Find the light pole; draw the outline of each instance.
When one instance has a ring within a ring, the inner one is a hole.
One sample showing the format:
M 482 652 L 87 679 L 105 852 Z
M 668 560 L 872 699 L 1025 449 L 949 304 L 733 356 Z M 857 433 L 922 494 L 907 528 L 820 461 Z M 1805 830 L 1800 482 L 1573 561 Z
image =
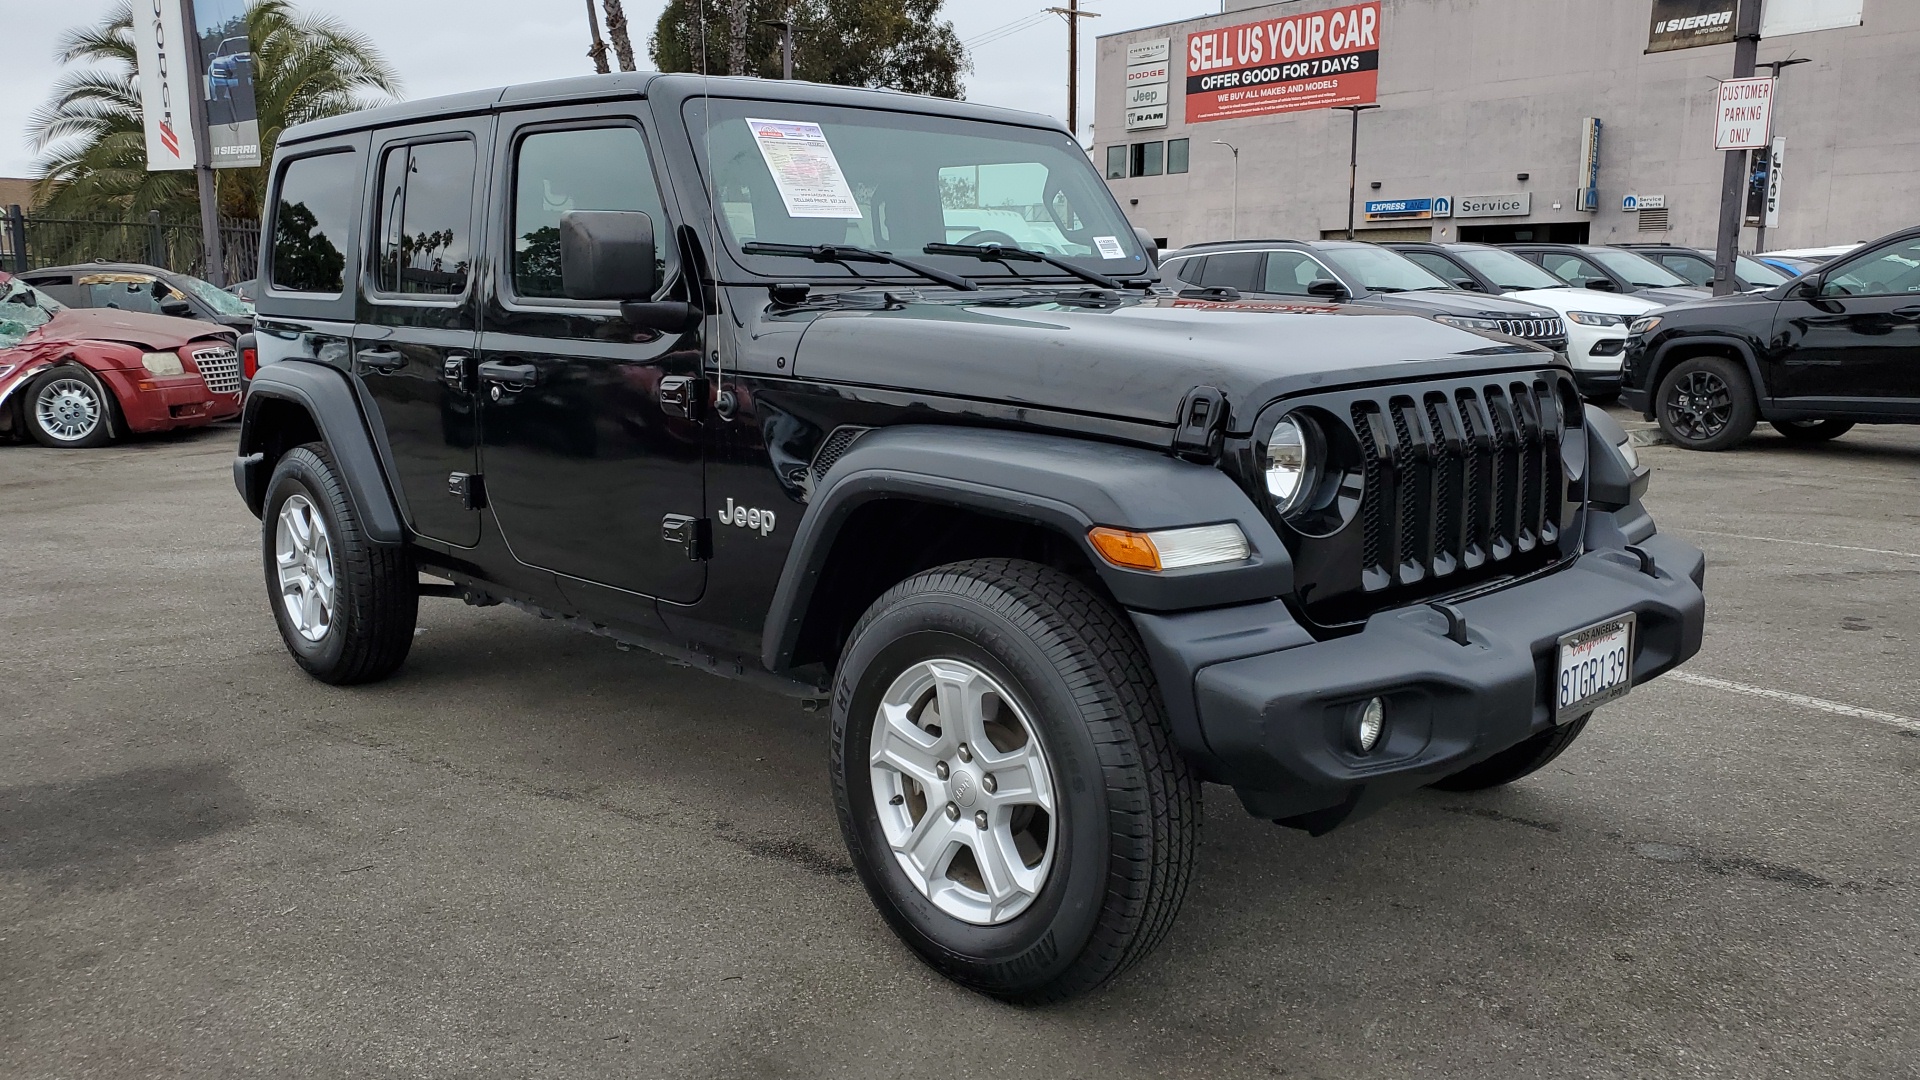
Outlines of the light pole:
M 1768 149 L 1764 151 L 1768 156 L 1768 184 L 1769 192 L 1762 192 L 1762 212 L 1756 230 L 1755 254 L 1764 252 L 1767 227 L 1767 197 L 1774 183 L 1774 170 L 1779 168 L 1779 162 L 1773 159 L 1773 145 L 1770 137 Z M 1774 96 L 1774 107 L 1777 111 L 1778 95 L 1778 83 L 1782 70 L 1791 66 L 1811 62 L 1811 58 L 1788 58 L 1788 59 L 1758 64 L 1755 67 L 1768 67 L 1776 82 Z
M 790 81 L 793 77 L 793 23 L 789 18 L 780 20 L 764 20 L 761 24 L 780 31 L 782 51 L 782 79 Z
M 1237 212 L 1239 181 L 1238 164 L 1240 150 L 1231 143 L 1216 139 L 1212 143 L 1224 146 L 1232 152 L 1233 158 L 1234 173 L 1232 195 L 1232 207 L 1230 225 L 1231 239 L 1238 239 L 1237 218 Z
M 1357 147 L 1359 115 L 1363 112 L 1381 108 L 1377 103 L 1334 107 L 1342 111 L 1348 111 L 1352 118 L 1352 129 L 1350 155 L 1350 180 L 1346 238 L 1350 241 L 1355 240 L 1355 211 L 1357 196 Z

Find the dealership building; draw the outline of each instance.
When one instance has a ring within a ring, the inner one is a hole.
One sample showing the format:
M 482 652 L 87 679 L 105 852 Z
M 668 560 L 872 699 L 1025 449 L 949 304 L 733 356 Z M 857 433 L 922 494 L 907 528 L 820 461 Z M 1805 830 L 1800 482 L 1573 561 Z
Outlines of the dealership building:
M 1732 77 L 1737 0 L 1292 0 L 1280 3 L 1225 0 L 1222 14 L 1102 36 L 1096 56 L 1094 158 L 1132 219 L 1169 247 L 1228 238 L 1327 238 L 1346 235 L 1351 141 L 1357 119 L 1356 235 L 1374 240 L 1716 243 L 1725 157 L 1715 137 L 1767 146 L 1750 154 L 1750 221 L 1765 224 L 1765 250 L 1853 243 L 1920 222 L 1920 0 L 1766 0 L 1759 74 L 1782 62 L 1767 113 L 1753 111 L 1754 93 L 1723 107 L 1721 81 Z M 1740 244 L 1751 252 L 1763 238 L 1748 226 Z

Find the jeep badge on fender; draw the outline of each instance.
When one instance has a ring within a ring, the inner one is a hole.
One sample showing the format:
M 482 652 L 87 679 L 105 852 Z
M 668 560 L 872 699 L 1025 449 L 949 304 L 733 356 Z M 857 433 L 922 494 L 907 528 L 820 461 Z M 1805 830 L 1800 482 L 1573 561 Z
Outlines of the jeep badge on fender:
M 325 683 L 387 678 L 406 660 L 422 594 L 514 606 L 831 708 L 825 767 L 854 872 L 899 938 L 944 977 L 1010 1002 L 1052 1002 L 1094 989 L 1144 957 L 1172 926 L 1198 853 L 1202 783 L 1225 785 L 1253 815 L 1319 836 L 1421 788 L 1486 790 L 1541 770 L 1608 708 L 1698 652 L 1704 623 L 1703 554 L 1656 527 L 1642 503 L 1649 476 L 1608 414 L 1582 406 L 1568 361 L 1536 343 L 1406 314 L 1176 289 L 1071 134 L 1056 119 L 963 102 L 794 81 L 624 73 L 371 109 L 288 127 L 274 152 L 260 266 L 262 364 L 245 403 L 235 483 L 261 523 L 266 598 L 293 660 Z M 382 254 L 384 206 L 399 205 L 469 256 L 423 272 Z M 1012 211 L 954 206 L 953 177 L 994 180 Z M 401 351 L 411 372 L 472 360 L 472 380 L 399 377 Z M 447 498 L 449 472 L 482 479 L 484 498 Z M 712 543 L 721 526 L 753 531 L 760 542 Z

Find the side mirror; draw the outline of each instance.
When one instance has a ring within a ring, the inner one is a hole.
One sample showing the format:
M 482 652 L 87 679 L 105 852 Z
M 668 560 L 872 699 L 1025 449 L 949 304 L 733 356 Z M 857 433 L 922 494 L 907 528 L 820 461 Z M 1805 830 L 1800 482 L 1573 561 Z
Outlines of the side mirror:
M 1323 278 L 1316 280 L 1308 285 L 1307 290 L 1308 295 L 1335 300 L 1346 300 L 1351 298 L 1351 294 L 1345 286 L 1336 280 Z
M 160 312 L 164 315 L 180 318 L 192 318 L 194 313 L 191 304 L 184 300 L 164 300 L 159 305 Z
M 1154 239 L 1148 231 L 1141 227 L 1134 226 L 1133 231 L 1136 238 L 1145 252 L 1150 263 L 1156 270 L 1160 265 L 1160 250 Z
M 643 301 L 651 298 L 659 283 L 653 225 L 647 213 L 632 211 L 572 211 L 562 214 L 559 227 L 562 290 L 567 298 L 581 300 Z

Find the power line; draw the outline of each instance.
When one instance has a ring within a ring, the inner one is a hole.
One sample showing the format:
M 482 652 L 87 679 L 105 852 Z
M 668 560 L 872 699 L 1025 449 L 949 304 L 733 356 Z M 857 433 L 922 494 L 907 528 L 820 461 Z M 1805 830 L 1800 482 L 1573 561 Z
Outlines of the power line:
M 1021 18 L 983 32 L 970 39 L 961 41 L 962 47 L 969 50 L 1004 39 L 1047 21 L 1052 12 L 1042 9 Z

